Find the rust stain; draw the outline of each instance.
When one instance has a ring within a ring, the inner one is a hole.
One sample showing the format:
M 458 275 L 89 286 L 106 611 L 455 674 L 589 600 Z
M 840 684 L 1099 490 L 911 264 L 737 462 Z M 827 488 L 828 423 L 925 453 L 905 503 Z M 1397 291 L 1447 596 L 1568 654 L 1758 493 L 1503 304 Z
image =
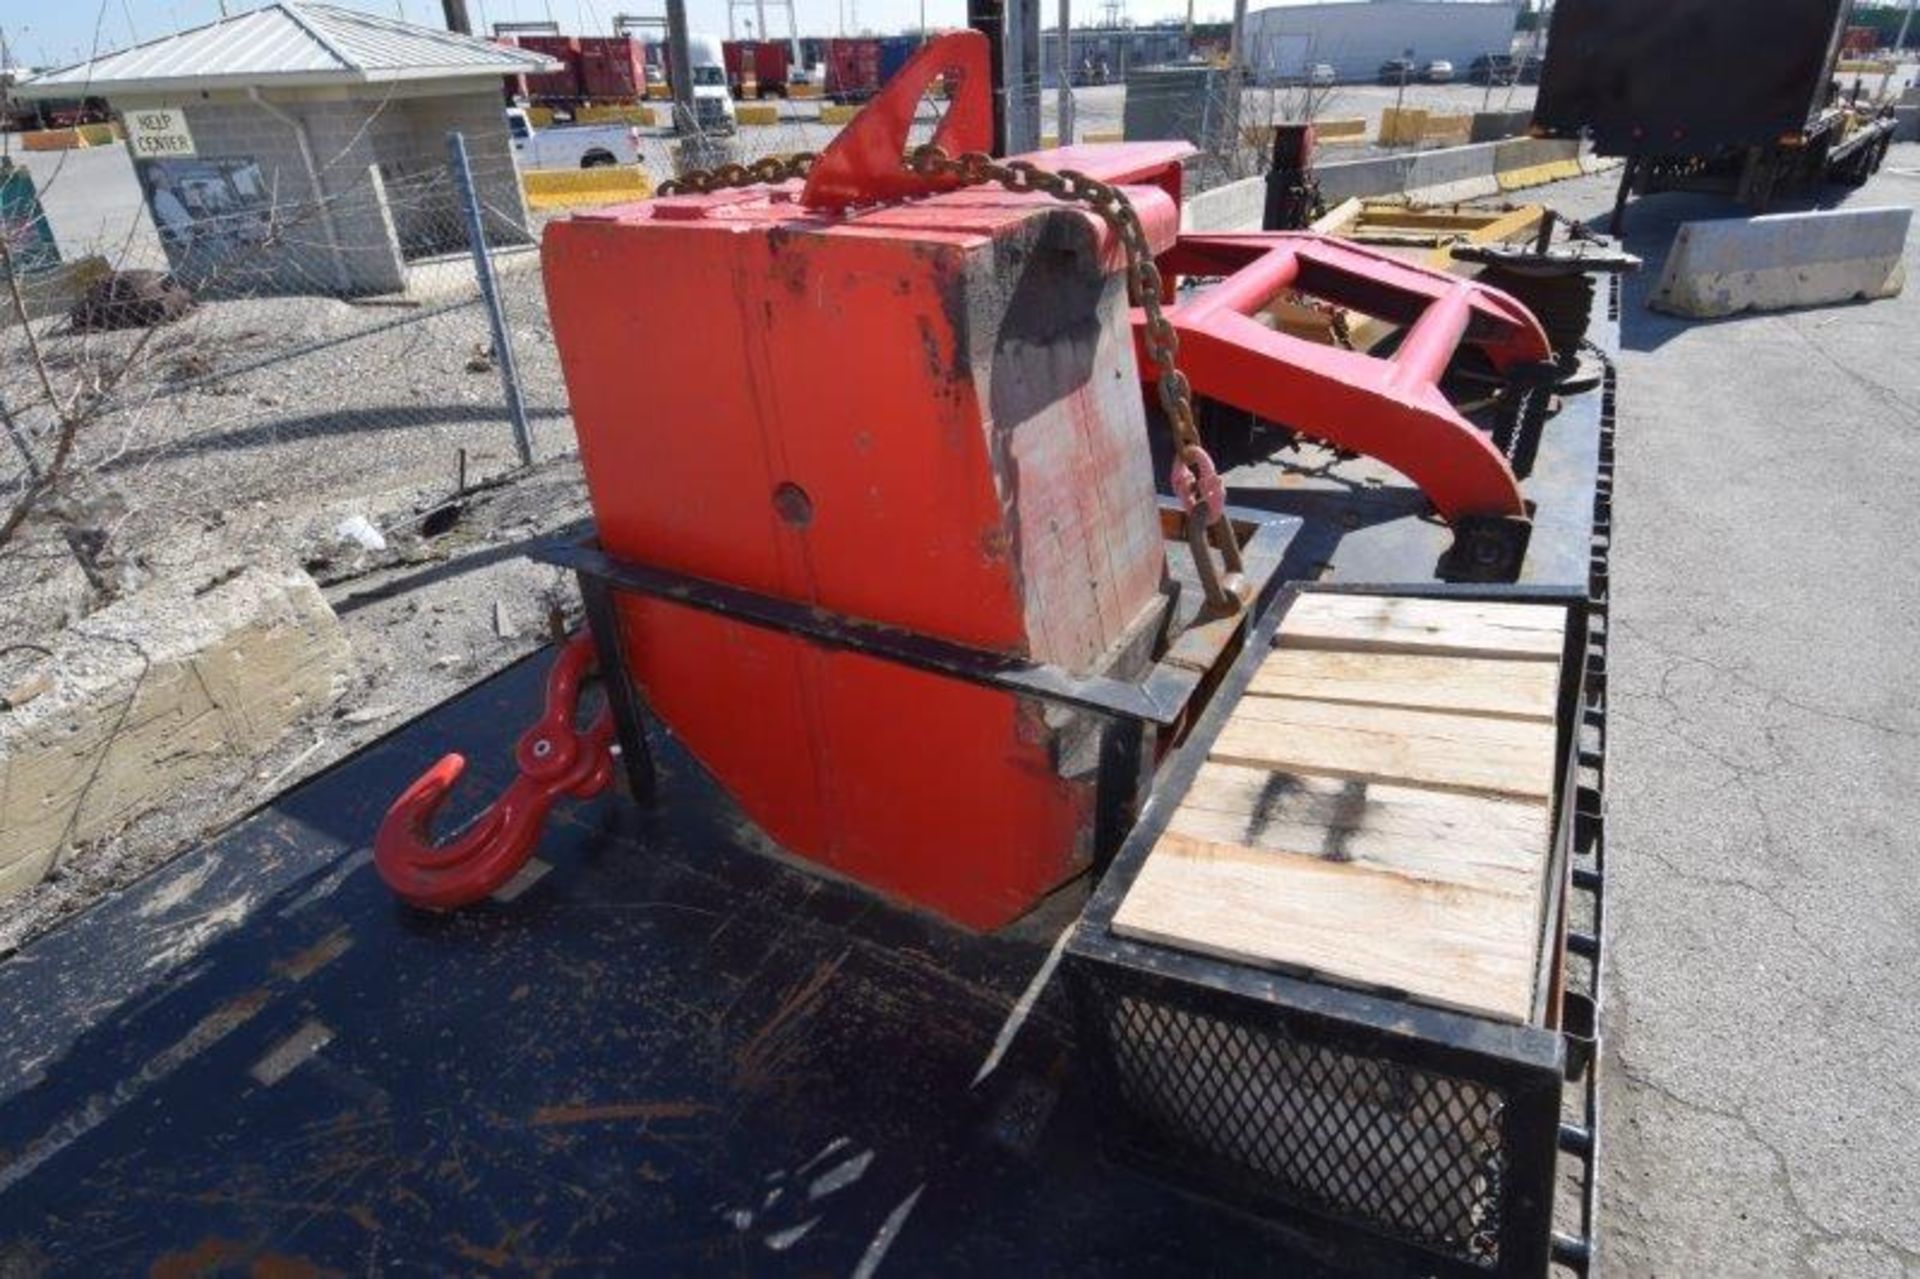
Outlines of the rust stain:
M 274 971 L 295 981 L 303 980 L 342 955 L 353 945 L 350 929 L 343 927 L 324 937 L 309 947 L 283 960 L 276 961 L 273 965 Z
M 832 960 L 818 964 L 810 974 L 788 990 L 771 1016 L 755 1031 L 735 1054 L 736 1087 L 754 1089 L 772 1080 L 781 1061 L 792 1052 L 797 1030 L 820 1005 L 826 988 L 851 952 L 843 951 Z
M 685 1100 L 672 1101 L 652 1101 L 541 1107 L 535 1111 L 530 1122 L 534 1126 L 553 1126 L 606 1121 L 673 1119 L 689 1118 L 714 1110 L 712 1106 Z
M 202 1279 L 206 1276 L 245 1274 L 251 1279 L 342 1279 L 343 1272 L 321 1266 L 305 1258 L 258 1250 L 248 1244 L 209 1235 L 188 1250 L 164 1255 L 156 1259 L 149 1268 L 150 1279 Z

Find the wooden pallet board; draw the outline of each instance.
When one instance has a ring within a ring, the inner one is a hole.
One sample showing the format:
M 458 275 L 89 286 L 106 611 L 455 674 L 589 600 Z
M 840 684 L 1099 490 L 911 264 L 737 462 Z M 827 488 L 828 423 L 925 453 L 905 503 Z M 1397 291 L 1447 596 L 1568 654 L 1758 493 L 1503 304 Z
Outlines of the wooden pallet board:
M 1119 934 L 1251 965 L 1288 968 L 1513 1022 L 1533 1015 L 1556 769 L 1558 683 L 1566 617 L 1562 607 L 1307 593 L 1293 605 L 1268 656 L 1126 894 L 1112 926 Z
M 1536 906 L 1527 895 L 1485 891 L 1404 875 L 1367 865 L 1285 853 L 1259 853 L 1167 833 L 1150 856 L 1115 916 L 1113 929 L 1122 935 L 1261 967 L 1281 966 L 1417 997 L 1423 1001 L 1518 1022 L 1528 1019 L 1533 1004 Z
M 1211 759 L 1280 771 L 1542 801 L 1550 799 L 1553 790 L 1555 727 L 1551 721 L 1524 721 L 1396 707 L 1252 696 L 1244 699 L 1210 751 Z
M 1276 650 L 1257 671 L 1249 690 L 1254 695 L 1471 713 L 1486 716 L 1551 722 L 1554 716 L 1558 681 L 1558 664 L 1531 660 L 1499 659 L 1471 660 L 1425 654 L 1284 648 Z
M 1456 883 L 1495 892 L 1526 894 L 1536 888 L 1540 856 L 1549 839 L 1549 811 L 1540 804 L 1330 778 L 1297 775 L 1210 761 L 1203 767 L 1169 823 L 1168 831 L 1205 843 L 1238 846 L 1256 853 L 1286 853 L 1373 866 L 1412 878 Z
M 1494 604 L 1462 601 L 1307 592 L 1292 605 L 1275 641 L 1279 647 L 1327 649 L 1350 652 L 1398 652 L 1465 657 L 1558 661 L 1565 628 L 1564 610 L 1554 605 Z

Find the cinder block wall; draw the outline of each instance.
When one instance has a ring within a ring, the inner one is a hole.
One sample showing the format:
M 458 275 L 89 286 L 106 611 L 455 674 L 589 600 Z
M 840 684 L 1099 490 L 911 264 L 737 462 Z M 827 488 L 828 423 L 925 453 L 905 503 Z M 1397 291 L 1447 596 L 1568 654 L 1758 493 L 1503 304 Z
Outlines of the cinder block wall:
M 497 88 L 489 81 L 462 81 L 452 86 L 354 95 L 288 92 L 264 95 L 274 109 L 305 124 L 319 185 L 310 181 L 293 125 L 240 93 L 223 93 L 189 101 L 134 100 L 114 103 L 124 109 L 165 105 L 184 109 L 200 161 L 252 159 L 272 200 L 270 214 L 247 210 L 197 226 L 189 236 L 162 234 L 173 270 L 198 291 L 213 296 L 257 293 L 374 294 L 406 291 L 408 260 L 467 248 L 467 235 L 448 165 L 447 132 L 457 128 L 464 133 L 489 241 L 493 246 L 526 245 L 532 239 Z M 151 164 L 135 164 L 144 188 L 152 183 Z

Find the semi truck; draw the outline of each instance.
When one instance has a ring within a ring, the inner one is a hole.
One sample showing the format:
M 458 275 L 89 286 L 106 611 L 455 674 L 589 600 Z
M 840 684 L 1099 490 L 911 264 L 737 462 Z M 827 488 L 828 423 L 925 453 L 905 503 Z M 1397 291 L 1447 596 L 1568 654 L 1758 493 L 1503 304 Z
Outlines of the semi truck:
M 1755 212 L 1766 210 L 1775 195 L 1832 180 L 1858 185 L 1876 172 L 1891 142 L 1894 122 L 1880 106 L 1845 94 L 1835 72 L 1852 10 L 1851 0 L 1756 0 L 1730 5 L 1721 0 L 1560 0 L 1553 13 L 1548 52 L 1534 113 L 1536 136 L 1590 138 L 1599 154 L 1626 158 L 1613 228 L 1622 231 L 1627 196 L 1669 190 L 1724 191 Z

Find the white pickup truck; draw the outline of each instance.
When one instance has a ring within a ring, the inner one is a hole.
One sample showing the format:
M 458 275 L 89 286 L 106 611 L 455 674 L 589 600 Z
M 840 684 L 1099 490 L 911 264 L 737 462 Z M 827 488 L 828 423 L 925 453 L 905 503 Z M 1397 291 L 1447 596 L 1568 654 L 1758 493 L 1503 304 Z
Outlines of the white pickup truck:
M 626 124 L 574 124 L 534 130 L 523 108 L 508 107 L 506 115 L 516 165 L 522 170 L 587 168 L 638 163 L 640 159 L 639 129 Z

